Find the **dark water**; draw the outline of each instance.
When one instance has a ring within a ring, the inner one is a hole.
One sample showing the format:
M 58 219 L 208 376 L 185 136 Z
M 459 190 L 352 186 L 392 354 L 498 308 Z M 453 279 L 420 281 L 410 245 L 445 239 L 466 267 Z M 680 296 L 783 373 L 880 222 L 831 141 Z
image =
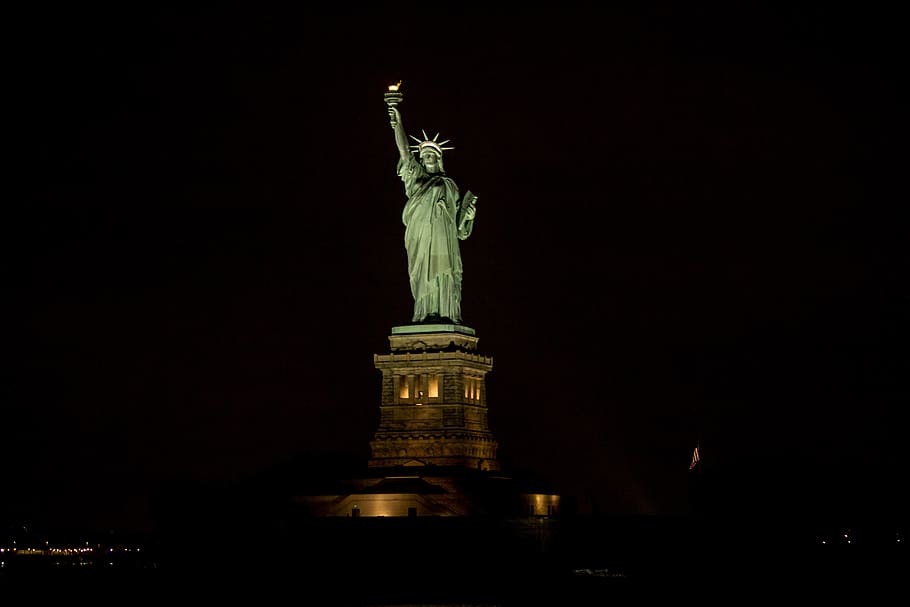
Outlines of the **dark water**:
M 585 605 L 650 600 L 741 602 L 749 598 L 779 600 L 800 595 L 812 600 L 856 598 L 868 601 L 900 589 L 907 572 L 906 547 L 887 534 L 879 537 L 852 535 L 850 544 L 837 534 L 800 536 L 797 530 L 738 526 L 709 528 L 670 521 L 566 521 L 552 520 L 490 521 L 386 519 L 338 519 L 302 523 L 275 533 L 256 533 L 225 528 L 162 534 L 147 538 L 140 552 L 99 553 L 80 566 L 74 559 L 35 557 L 5 558 L 0 577 L 4 590 L 50 599 L 82 594 L 103 602 L 172 602 L 177 596 L 206 602 L 292 598 L 299 605 Z

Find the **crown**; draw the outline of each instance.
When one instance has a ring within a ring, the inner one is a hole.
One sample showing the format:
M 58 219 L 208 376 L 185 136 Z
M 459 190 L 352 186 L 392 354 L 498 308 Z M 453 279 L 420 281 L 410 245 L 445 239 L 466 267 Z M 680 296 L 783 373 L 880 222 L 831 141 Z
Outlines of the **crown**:
M 422 130 L 423 138 L 425 139 L 421 140 L 413 136 L 409 136 L 413 139 L 418 142 L 416 145 L 410 145 L 411 150 L 418 153 L 427 148 L 433 149 L 441 158 L 442 156 L 443 150 L 451 150 L 455 147 L 443 147 L 445 144 L 450 142 L 450 140 L 438 141 L 439 133 L 436 134 L 431 140 L 427 135 L 426 131 Z

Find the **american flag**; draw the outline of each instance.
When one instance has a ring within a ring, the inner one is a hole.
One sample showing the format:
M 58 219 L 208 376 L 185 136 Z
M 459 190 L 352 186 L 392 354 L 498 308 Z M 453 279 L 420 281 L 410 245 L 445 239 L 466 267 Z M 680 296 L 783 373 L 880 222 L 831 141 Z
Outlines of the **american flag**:
M 691 461 L 689 466 L 689 470 L 693 470 L 700 461 L 699 447 L 696 445 L 693 452 Z

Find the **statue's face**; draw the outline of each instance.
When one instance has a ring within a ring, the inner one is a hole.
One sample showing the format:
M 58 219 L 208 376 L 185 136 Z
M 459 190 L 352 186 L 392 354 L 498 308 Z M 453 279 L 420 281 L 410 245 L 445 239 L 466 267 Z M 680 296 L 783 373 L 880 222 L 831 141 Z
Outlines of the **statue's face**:
M 439 168 L 439 158 L 436 152 L 431 149 L 423 149 L 421 153 L 420 157 L 423 164 L 428 172 L 437 172 Z

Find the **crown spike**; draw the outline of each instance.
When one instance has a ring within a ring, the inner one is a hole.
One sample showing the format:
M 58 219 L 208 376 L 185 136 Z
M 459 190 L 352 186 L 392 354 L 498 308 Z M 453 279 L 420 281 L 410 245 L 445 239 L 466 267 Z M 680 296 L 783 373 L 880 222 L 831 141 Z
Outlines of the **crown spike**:
M 452 150 L 456 148 L 452 147 L 446 147 L 445 144 L 450 143 L 450 140 L 439 141 L 440 134 L 438 131 L 432 139 L 429 138 L 425 130 L 421 129 L 424 139 L 422 140 L 412 135 L 408 136 L 418 144 L 414 145 L 409 146 L 413 152 L 418 153 L 426 147 L 434 149 L 438 152 L 445 150 Z

